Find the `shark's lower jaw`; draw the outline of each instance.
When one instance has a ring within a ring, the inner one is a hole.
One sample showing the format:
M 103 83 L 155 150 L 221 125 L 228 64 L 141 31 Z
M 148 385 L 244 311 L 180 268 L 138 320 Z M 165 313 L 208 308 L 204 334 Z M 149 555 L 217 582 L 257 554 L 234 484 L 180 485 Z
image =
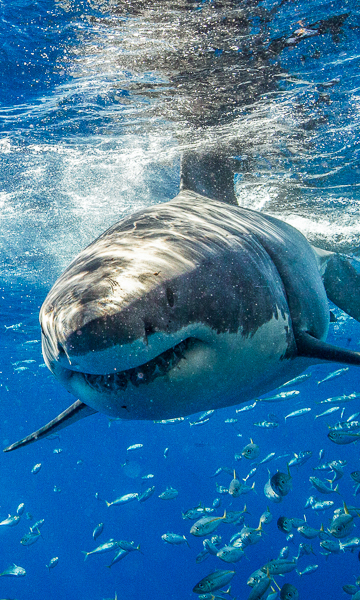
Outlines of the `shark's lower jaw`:
M 88 386 L 100 393 L 114 393 L 127 390 L 128 386 L 134 385 L 137 388 L 142 385 L 146 385 L 152 382 L 159 377 L 163 377 L 170 371 L 176 367 L 182 359 L 186 359 L 185 352 L 195 345 L 198 340 L 194 338 L 188 338 L 162 353 L 150 361 L 137 367 L 114 373 L 101 375 L 83 373 L 84 379 Z

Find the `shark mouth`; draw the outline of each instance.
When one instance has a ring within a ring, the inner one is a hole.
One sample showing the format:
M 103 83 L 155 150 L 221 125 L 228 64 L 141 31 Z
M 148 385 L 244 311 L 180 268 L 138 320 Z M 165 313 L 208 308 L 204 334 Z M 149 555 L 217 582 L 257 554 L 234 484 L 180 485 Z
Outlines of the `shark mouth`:
M 182 359 L 186 359 L 185 353 L 196 344 L 199 340 L 190 337 L 184 340 L 173 347 L 165 351 L 145 364 L 116 373 L 99 375 L 100 374 L 91 374 L 83 373 L 84 380 L 91 388 L 100 393 L 115 393 L 119 391 L 125 391 L 130 383 L 136 387 L 153 382 L 156 378 L 165 376 L 170 371 L 176 367 Z

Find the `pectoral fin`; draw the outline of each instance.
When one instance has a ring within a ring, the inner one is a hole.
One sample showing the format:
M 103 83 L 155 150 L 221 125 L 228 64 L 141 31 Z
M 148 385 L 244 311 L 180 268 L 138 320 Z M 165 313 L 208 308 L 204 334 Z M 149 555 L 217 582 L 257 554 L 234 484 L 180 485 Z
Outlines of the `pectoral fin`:
M 324 361 L 328 361 L 352 365 L 360 365 L 360 353 L 332 345 L 317 339 L 305 332 L 300 332 L 296 337 L 296 343 L 299 356 L 309 357 L 319 359 Z
M 47 424 L 35 432 L 5 448 L 3 452 L 8 452 L 36 441 L 62 429 L 83 418 L 96 413 L 97 411 L 89 407 L 78 399 L 76 402 Z

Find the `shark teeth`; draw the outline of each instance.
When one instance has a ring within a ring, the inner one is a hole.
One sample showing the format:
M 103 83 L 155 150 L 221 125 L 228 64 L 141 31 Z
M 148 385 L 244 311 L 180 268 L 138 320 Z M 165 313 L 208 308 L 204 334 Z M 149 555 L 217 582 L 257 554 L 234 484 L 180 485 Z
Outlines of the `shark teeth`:
M 165 375 L 172 369 L 177 366 L 180 361 L 185 358 L 185 352 L 197 341 L 193 338 L 188 338 L 175 346 L 167 350 L 148 362 L 135 368 L 132 368 L 118 373 L 104 374 L 105 375 L 83 373 L 84 379 L 89 386 L 100 393 L 125 391 L 130 383 L 136 387 L 145 384 L 149 384 L 157 378 Z

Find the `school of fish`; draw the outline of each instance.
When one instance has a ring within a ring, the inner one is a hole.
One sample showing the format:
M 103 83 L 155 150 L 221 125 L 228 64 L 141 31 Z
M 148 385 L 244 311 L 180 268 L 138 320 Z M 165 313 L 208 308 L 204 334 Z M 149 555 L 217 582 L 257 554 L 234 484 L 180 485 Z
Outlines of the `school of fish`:
M 197 566 L 208 560 L 209 569 L 199 565 L 199 580 L 190 586 L 200 600 L 230 600 L 238 596 L 238 585 L 246 582 L 249 587 L 248 600 L 295 600 L 302 597 L 302 576 L 312 576 L 319 569 L 327 568 L 331 560 L 346 552 L 360 558 L 360 536 L 356 531 L 360 518 L 360 507 L 353 506 L 351 498 L 342 496 L 342 481 L 352 482 L 355 498 L 360 492 L 360 469 L 347 464 L 341 457 L 341 446 L 355 443 L 360 435 L 359 412 L 351 413 L 348 404 L 360 396 L 358 392 L 323 398 L 319 395 L 318 405 L 324 404 L 331 407 L 319 413 L 314 406 L 303 406 L 302 385 L 319 385 L 348 374 L 349 368 L 329 372 L 325 378 L 315 381 L 311 371 L 287 383 L 271 395 L 260 398 L 238 409 L 229 410 L 223 426 L 235 428 L 237 442 L 232 464 L 209 467 L 208 478 L 214 481 L 212 499 L 196 498 L 192 507 L 184 509 L 179 501 L 182 490 L 172 485 L 152 485 L 153 473 L 141 476 L 133 491 L 121 490 L 115 497 L 107 499 L 96 496 L 111 511 L 121 512 L 121 506 L 131 502 L 173 502 L 174 510 L 183 523 L 182 527 L 164 523 L 158 537 L 168 547 L 169 561 L 182 559 L 171 547 L 180 546 L 192 554 Z M 328 437 L 334 449 L 333 456 L 326 456 L 325 450 L 317 448 L 304 448 L 280 454 L 275 448 L 269 453 L 264 430 L 275 428 L 284 430 L 307 418 L 307 427 L 324 416 L 324 443 Z M 81 551 L 85 558 L 112 569 L 122 569 L 117 563 L 137 552 L 147 561 L 146 541 L 108 538 L 106 522 L 99 522 L 89 534 L 89 548 Z M 38 544 L 46 537 L 46 524 L 44 518 L 32 523 L 32 515 L 26 511 L 26 502 L 21 502 L 14 512 L 0 521 L 0 528 L 14 528 L 14 536 L 20 522 L 30 522 L 28 531 L 19 536 L 19 544 L 29 547 Z M 189 418 L 180 418 L 154 422 L 154 428 L 169 424 L 204 428 L 218 413 L 212 410 Z M 265 407 L 270 402 L 273 410 L 264 421 L 253 419 L 252 437 L 241 431 L 241 413 L 256 414 L 257 407 Z M 246 561 L 254 544 L 267 544 L 269 548 L 268 561 L 258 564 Z M 344 581 L 342 591 L 355 600 L 360 599 L 360 578 L 357 574 L 354 560 L 354 581 Z M 25 577 L 26 569 L 10 561 L 0 573 L 0 577 Z M 292 514 L 286 502 L 295 493 L 304 495 L 303 514 Z M 126 449 L 122 468 L 126 466 L 131 457 L 146 450 L 146 443 L 133 443 Z M 252 508 L 255 493 L 263 498 L 264 510 L 258 515 Z M 67 557 L 52 556 L 45 566 L 49 572 Z M 38 462 L 29 471 L 37 478 L 44 462 Z M 307 489 L 297 488 L 297 481 L 305 478 L 308 483 Z M 166 461 L 170 450 L 167 446 L 162 455 Z M 62 448 L 56 447 L 52 453 L 60 455 Z M 284 412 L 284 403 L 292 407 Z M 58 444 L 60 436 L 53 436 Z M 116 419 L 109 419 L 109 425 Z

